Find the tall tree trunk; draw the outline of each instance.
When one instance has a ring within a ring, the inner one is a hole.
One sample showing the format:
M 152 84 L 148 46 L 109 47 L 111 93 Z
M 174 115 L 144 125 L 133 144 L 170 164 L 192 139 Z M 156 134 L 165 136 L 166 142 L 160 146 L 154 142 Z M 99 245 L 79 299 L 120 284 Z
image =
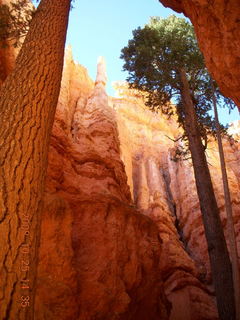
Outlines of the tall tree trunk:
M 193 165 L 196 184 L 202 215 L 205 232 L 208 248 L 213 279 L 217 301 L 219 316 L 221 320 L 235 320 L 235 311 L 234 296 L 231 264 L 228 253 L 220 218 L 217 204 L 208 167 L 205 154 L 198 127 L 197 119 L 193 103 L 190 94 L 189 84 L 188 83 L 185 70 L 183 68 L 180 72 L 182 87 L 182 98 L 184 103 L 185 123 L 185 128 L 188 139 Z
M 41 205 L 47 164 L 47 157 L 50 135 L 59 94 L 63 63 L 64 49 L 70 4 L 70 0 L 42 0 L 30 25 L 30 29 L 17 59 L 15 68 L 3 84 L 0 94 L 0 236 L 0 316 L 0 320 L 33 319 L 33 314 L 37 257 L 37 252 L 39 233 Z
M 225 205 L 227 216 L 227 234 L 229 241 L 229 248 L 232 265 L 233 278 L 234 290 L 235 301 L 236 311 L 236 320 L 240 320 L 240 274 L 238 258 L 237 246 L 235 232 L 234 227 L 232 207 L 230 194 L 227 174 L 224 155 L 222 140 L 221 135 L 221 130 L 219 122 L 218 115 L 216 97 L 215 98 L 213 83 L 212 85 L 212 97 L 214 109 L 215 120 L 217 132 L 218 147 L 219 151 L 220 161 L 222 174 L 222 178 L 224 191 Z

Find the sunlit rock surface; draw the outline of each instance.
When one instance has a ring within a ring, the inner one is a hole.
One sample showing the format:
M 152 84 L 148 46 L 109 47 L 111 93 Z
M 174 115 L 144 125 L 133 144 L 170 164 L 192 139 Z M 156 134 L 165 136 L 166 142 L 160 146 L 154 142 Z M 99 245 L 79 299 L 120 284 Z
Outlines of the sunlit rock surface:
M 155 320 L 160 319 L 183 320 L 217 319 L 216 309 L 206 244 L 197 197 L 191 161 L 173 162 L 172 158 L 177 142 L 172 141 L 182 134 L 174 120 L 168 120 L 147 110 L 139 93 L 129 90 L 121 83 L 115 84 L 119 98 L 107 97 L 105 92 L 106 76 L 103 58 L 99 60 L 97 77 L 95 83 L 89 78 L 86 69 L 74 63 L 70 48 L 66 54 L 61 91 L 53 129 L 49 154 L 49 162 L 41 231 L 35 319 L 103 320 L 126 319 Z M 194 8 L 195 1 L 171 1 L 171 5 L 178 3 L 177 11 L 189 6 L 193 9 L 189 15 L 195 24 L 202 48 L 205 52 L 208 65 L 224 91 L 238 101 L 239 95 L 236 62 L 238 52 L 235 34 L 235 25 L 230 29 L 235 19 L 224 19 L 225 27 L 216 28 L 217 35 L 213 33 L 214 24 L 205 12 L 214 9 L 218 2 L 202 8 L 203 1 L 198 1 L 199 6 Z M 240 247 L 240 213 L 239 180 L 240 144 L 233 141 L 224 141 L 224 148 L 230 185 L 238 247 Z M 223 193 L 216 142 L 209 143 L 208 160 L 224 227 L 226 227 Z M 1 83 L 14 67 L 16 53 L 12 48 L 0 49 L 0 59 Z M 236 140 L 240 139 L 240 123 L 235 122 L 230 129 Z M 238 16 L 238 8 L 229 6 L 232 16 L 234 10 Z M 219 49 L 219 38 L 223 37 L 222 50 Z M 201 39 L 201 32 L 205 34 L 206 42 Z M 235 47 L 230 56 L 231 42 Z M 10 1 L 0 0 L 0 4 Z M 205 29 L 209 23 L 210 29 Z
M 217 316 L 206 245 L 191 163 L 190 161 L 174 162 L 172 158 L 177 138 L 182 134 L 174 119 L 168 120 L 147 110 L 141 97 L 137 92 L 129 91 L 123 83 L 115 83 L 119 98 L 108 97 L 105 91 L 106 77 L 104 59 L 99 60 L 97 77 L 95 84 L 89 79 L 86 69 L 74 63 L 69 49 L 66 54 L 62 85 L 50 146 L 48 174 L 41 236 L 36 307 L 36 319 L 159 319 L 217 319 Z M 239 144 L 226 142 L 224 146 L 227 153 L 226 157 L 236 221 L 239 216 Z M 224 226 L 226 222 L 218 156 L 214 140 L 209 146 L 208 158 L 219 205 L 222 215 Z M 236 138 L 238 133 L 238 125 L 232 127 Z M 236 228 L 239 237 L 239 224 Z
M 106 77 L 104 60 L 100 58 L 98 65 L 98 71 L 95 83 L 89 79 L 86 69 L 74 63 L 69 49 L 66 54 L 62 85 L 51 141 L 40 248 L 36 308 L 36 319 L 141 319 L 145 320 L 165 319 L 178 320 L 217 319 L 214 292 L 212 286 L 207 250 L 195 185 L 191 160 L 176 162 L 171 159 L 178 142 L 174 142 L 182 133 L 174 119 L 169 120 L 158 114 L 154 114 L 147 110 L 139 93 L 128 90 L 124 84 L 116 82 L 117 98 L 108 97 L 105 91 Z M 239 171 L 239 143 L 224 141 L 238 241 L 239 241 Z M 216 141 L 209 144 L 208 158 L 224 227 L 226 222 Z M 236 139 L 238 135 L 238 124 L 231 126 Z
M 199 249 L 194 247 L 191 253 L 183 227 L 185 223 L 182 219 L 182 211 L 190 215 L 192 210 L 196 207 L 198 226 L 202 226 L 200 213 L 192 171 L 189 162 L 177 163 L 172 160 L 173 152 L 177 138 L 182 134 L 174 119 L 169 120 L 158 114 L 154 114 L 146 109 L 143 100 L 135 96 L 135 92 L 127 90 L 123 83 L 116 83 L 115 86 L 118 92 L 119 98 L 112 100 L 113 107 L 116 111 L 121 145 L 122 156 L 132 189 L 133 198 L 139 209 L 146 215 L 152 218 L 159 230 L 159 235 L 163 242 L 160 260 L 160 270 L 164 284 L 164 291 L 173 307 L 170 319 L 217 319 L 212 288 L 206 280 L 205 269 L 206 256 L 201 256 L 200 262 L 192 260 L 193 254 Z M 180 200 L 181 181 L 190 184 L 191 190 Z M 192 206 L 183 209 L 182 204 L 183 199 Z M 194 191 L 193 203 L 191 203 L 191 196 Z M 180 165 L 188 169 L 181 171 Z M 190 233 L 194 231 L 190 224 Z M 189 222 L 194 218 L 190 216 Z
M 95 84 L 88 78 L 86 70 L 82 67 L 74 64 L 69 50 L 66 58 L 60 98 L 52 135 L 49 157 L 49 162 L 40 247 L 37 294 L 35 319 L 112 319 L 168 319 L 170 304 L 165 296 L 162 278 L 159 268 L 162 244 L 158 229 L 152 219 L 141 213 L 132 202 L 123 162 L 120 157 L 120 145 L 115 111 L 109 106 L 108 97 L 105 92 L 106 76 L 104 70 L 104 62 L 101 58 L 98 65 L 98 72 Z
M 193 23 L 200 47 L 204 55 L 207 67 L 218 83 L 223 93 L 227 96 L 233 99 L 240 109 L 240 78 L 239 74 L 240 58 L 240 40 L 239 36 L 240 22 L 240 8 L 239 1 L 235 0 L 220 0 L 216 1 L 206 0 L 159 0 L 163 5 L 169 7 L 178 12 L 184 13 L 191 21 Z
M 117 113 L 122 155 L 126 168 L 127 175 L 130 179 L 130 185 L 133 185 L 133 197 L 138 207 L 155 221 L 160 231 L 160 236 L 163 240 L 163 250 L 160 259 L 164 256 L 166 246 L 168 254 L 164 264 L 165 275 L 172 272 L 172 279 L 177 280 L 177 284 L 181 283 L 182 270 L 186 271 L 199 279 L 212 292 L 210 267 L 200 209 L 196 189 L 192 164 L 190 160 L 176 162 L 172 160 L 175 148 L 179 142 L 173 142 L 183 133 L 174 120 L 166 120 L 160 115 L 153 114 L 147 110 L 140 98 L 134 96 L 136 92 L 127 90 L 121 82 L 114 85 L 118 91 L 119 99 L 113 99 L 113 105 Z M 240 201 L 239 186 L 240 176 L 239 165 L 240 161 L 239 152 L 240 148 L 239 139 L 240 122 L 234 122 L 228 131 L 233 135 L 233 139 L 223 141 L 224 145 L 225 157 L 230 187 L 238 249 L 240 249 Z M 218 150 L 216 141 L 212 140 L 208 145 L 207 158 L 224 228 L 226 232 L 226 215 L 224 205 L 224 199 Z M 206 307 L 202 308 L 202 300 L 192 295 L 193 306 L 188 308 L 194 313 L 195 308 L 206 312 L 201 319 L 207 319 L 207 316 L 214 316 Z M 181 284 L 180 299 L 175 301 L 177 311 L 179 304 L 188 305 L 187 299 Z M 176 296 L 176 290 L 166 292 L 170 298 Z M 190 301 L 192 292 L 199 292 L 185 284 L 188 292 L 190 288 Z M 198 310 L 194 316 L 188 314 L 193 319 L 197 319 L 200 315 Z M 195 261 L 195 270 L 192 266 L 190 257 Z M 167 284 L 172 288 L 172 282 L 167 280 Z M 175 263 L 170 259 L 173 255 L 175 259 Z M 182 319 L 179 315 L 172 319 Z M 187 279 L 184 273 L 183 279 Z M 186 314 L 182 317 L 188 318 Z M 174 237 L 169 235 L 178 235 Z

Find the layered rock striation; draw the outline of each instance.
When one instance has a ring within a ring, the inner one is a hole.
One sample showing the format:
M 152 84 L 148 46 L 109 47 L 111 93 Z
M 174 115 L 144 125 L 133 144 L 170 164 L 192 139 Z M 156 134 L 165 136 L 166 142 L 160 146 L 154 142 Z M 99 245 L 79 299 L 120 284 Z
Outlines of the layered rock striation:
M 169 120 L 158 114 L 151 113 L 145 106 L 143 97 L 136 91 L 127 89 L 124 84 L 119 83 L 115 85 L 118 94 L 117 98 L 108 97 L 105 91 L 105 86 L 107 81 L 104 61 L 100 59 L 95 84 L 89 77 L 86 69 L 74 62 L 70 48 L 66 54 L 60 95 L 52 132 L 41 230 L 35 311 L 35 319 L 90 320 L 138 319 L 143 320 L 167 319 L 174 320 L 209 320 L 218 319 L 206 243 L 191 161 L 173 161 L 173 155 L 178 142 L 174 142 L 182 133 L 174 118 Z M 240 248 L 240 197 L 239 193 L 240 179 L 239 164 L 240 158 L 239 123 L 235 123 L 230 129 L 235 139 L 224 141 L 224 147 L 232 200 L 238 248 Z M 210 142 L 207 152 L 207 156 L 223 224 L 226 230 L 226 218 L 218 152 L 215 140 Z
M 105 90 L 106 78 L 103 61 L 99 61 L 97 78 L 95 84 L 89 79 L 84 68 L 73 63 L 70 52 L 66 58 L 60 98 L 52 134 L 49 156 L 49 161 L 40 246 L 36 308 L 35 319 L 146 319 L 168 319 L 168 312 L 170 305 L 164 294 L 162 277 L 159 271 L 159 261 L 162 249 L 162 244 L 156 224 L 133 205 L 123 162 L 120 158 L 120 145 L 115 112 L 109 105 Z
M 169 120 L 146 109 L 143 98 L 136 91 L 128 90 L 124 84 L 116 84 L 118 98 L 108 97 L 105 91 L 106 77 L 104 61 L 100 59 L 95 84 L 88 76 L 86 69 L 74 62 L 69 49 L 66 55 L 60 95 L 52 133 L 42 219 L 35 310 L 35 319 L 88 320 L 138 319 L 143 320 L 209 320 L 218 319 L 206 243 L 191 161 L 173 161 L 172 157 L 177 144 L 176 140 L 182 133 L 174 119 Z M 237 33 L 239 21 L 239 9 L 234 2 L 213 2 L 198 0 L 185 1 L 161 0 L 164 4 L 189 16 L 193 23 L 208 66 L 225 94 L 233 98 L 238 105 L 240 101 L 238 66 L 239 62 L 239 43 Z M 225 140 L 224 145 L 233 209 L 238 248 L 240 248 L 240 173 L 239 169 L 240 153 L 240 143 Z M 226 230 L 226 219 L 219 161 L 216 142 L 212 141 L 209 145 L 207 155 L 223 225 Z M 0 49 L 0 85 L 14 67 L 17 50 L 9 47 Z M 235 138 L 239 141 L 239 122 L 230 127 Z M 0 4 L 9 4 L 9 0 L 0 0 Z
M 174 119 L 168 120 L 158 114 L 154 114 L 145 107 L 143 99 L 137 92 L 128 90 L 123 84 L 116 84 L 118 98 L 108 97 L 105 91 L 106 77 L 104 61 L 99 61 L 96 83 L 91 82 L 84 67 L 74 63 L 69 49 L 66 55 L 61 91 L 50 144 L 48 173 L 44 203 L 40 248 L 36 308 L 36 319 L 146 319 L 168 319 L 175 320 L 218 319 L 205 239 L 191 161 L 173 162 L 172 156 L 176 147 L 174 140 L 182 134 Z M 239 243 L 239 143 L 224 141 L 238 241 Z M 208 158 L 224 227 L 226 222 L 216 142 L 212 140 L 208 152 Z M 235 135 L 238 129 L 236 124 Z
M 209 299 L 213 292 L 209 259 L 204 231 L 191 160 L 173 161 L 173 156 L 182 133 L 174 118 L 169 120 L 160 115 L 154 114 L 147 110 L 142 99 L 136 96 L 135 92 L 127 90 L 124 85 L 115 84 L 120 98 L 113 100 L 114 107 L 117 111 L 121 146 L 123 156 L 128 176 L 132 177 L 133 191 L 133 196 L 139 208 L 156 222 L 160 231 L 160 236 L 163 240 L 163 249 L 161 257 L 165 257 L 162 262 L 164 267 L 163 280 L 167 273 L 171 281 L 166 280 L 165 291 L 173 304 L 173 319 L 182 319 L 174 310 L 184 310 L 184 305 L 191 306 L 186 310 L 191 310 L 190 314 L 183 315 L 183 319 L 207 319 L 214 316 L 214 310 L 207 307 L 202 308 L 203 302 L 207 303 L 202 294 L 207 287 Z M 239 175 L 239 122 L 236 122 L 229 130 L 235 139 L 223 139 L 226 164 L 231 194 L 237 244 L 240 251 L 240 212 Z M 212 140 L 208 143 L 207 157 L 216 196 L 227 241 L 226 225 L 227 223 L 218 149 L 216 141 Z M 196 283 L 196 278 L 205 285 L 204 289 Z M 174 301 L 175 294 L 180 286 L 179 295 Z M 191 282 L 190 286 L 186 279 L 186 273 Z M 189 290 L 188 299 L 183 293 Z M 166 257 L 164 248 L 168 248 Z M 206 310 L 205 315 L 199 311 Z M 199 286 L 203 290 L 200 295 Z M 192 305 L 188 301 L 193 301 Z M 173 282 L 176 286 L 174 289 Z M 167 285 L 170 289 L 166 289 Z
M 117 112 L 122 154 L 124 159 L 128 176 L 132 177 L 133 191 L 133 197 L 140 210 L 154 221 L 158 227 L 159 235 L 164 243 L 160 259 L 160 271 L 164 284 L 164 291 L 172 305 L 170 319 L 217 319 L 213 291 L 203 276 L 202 266 L 193 259 L 179 217 L 179 206 L 178 199 L 175 193 L 179 190 L 178 180 L 179 178 L 176 164 L 172 159 L 173 150 L 175 146 L 174 139 L 178 138 L 182 133 L 174 119 L 167 120 L 158 114 L 154 114 L 146 109 L 143 99 L 135 96 L 135 92 L 127 90 L 124 85 L 115 84 L 121 98 L 113 99 L 113 105 Z M 199 223 L 202 227 L 199 205 L 198 204 Z M 194 191 L 196 186 L 191 185 Z M 185 181 L 189 176 L 184 176 Z M 131 165 L 128 164 L 130 158 Z

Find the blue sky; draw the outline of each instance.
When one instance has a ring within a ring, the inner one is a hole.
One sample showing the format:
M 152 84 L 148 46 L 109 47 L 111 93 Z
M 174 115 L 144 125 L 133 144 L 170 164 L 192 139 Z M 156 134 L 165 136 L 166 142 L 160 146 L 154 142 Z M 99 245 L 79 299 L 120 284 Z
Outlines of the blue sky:
M 108 82 L 107 91 L 109 95 L 114 95 L 114 91 L 111 85 L 112 81 L 122 80 L 126 79 L 127 73 L 122 71 L 123 61 L 119 58 L 122 48 L 127 45 L 128 40 L 132 38 L 132 30 L 147 23 L 151 16 L 158 16 L 165 17 L 176 13 L 170 9 L 166 8 L 157 0 L 75 0 L 73 4 L 74 8 L 71 12 L 70 16 L 67 40 L 67 44 L 71 44 L 73 51 L 73 55 L 75 60 L 87 68 L 91 78 L 95 80 L 97 59 L 100 55 L 105 58 L 107 65 Z M 227 110 L 220 111 L 220 116 L 221 122 L 225 123 L 233 120 L 240 119 L 237 109 L 229 115 Z

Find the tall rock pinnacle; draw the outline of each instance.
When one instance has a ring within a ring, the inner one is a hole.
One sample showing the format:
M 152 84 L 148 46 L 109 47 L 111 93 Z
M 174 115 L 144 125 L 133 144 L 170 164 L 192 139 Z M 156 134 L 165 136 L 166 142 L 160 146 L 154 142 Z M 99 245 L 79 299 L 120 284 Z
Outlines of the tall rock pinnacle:
M 99 84 L 99 83 L 103 84 L 104 88 L 106 85 L 107 81 L 106 64 L 104 59 L 101 55 L 98 59 L 97 69 L 97 73 L 96 80 L 95 84 Z

